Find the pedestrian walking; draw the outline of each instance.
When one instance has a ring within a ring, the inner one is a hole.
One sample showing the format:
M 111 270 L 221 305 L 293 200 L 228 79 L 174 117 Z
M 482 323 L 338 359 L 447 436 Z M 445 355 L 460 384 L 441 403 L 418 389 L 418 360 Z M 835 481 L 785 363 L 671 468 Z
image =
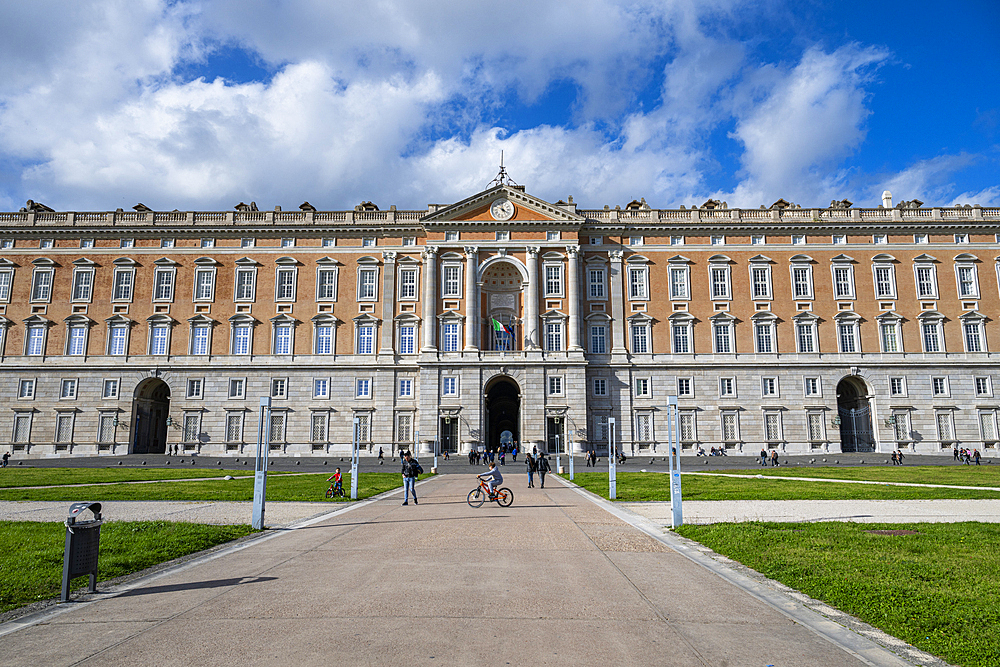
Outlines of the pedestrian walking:
M 410 495 L 412 494 L 414 504 L 418 504 L 415 488 L 415 483 L 419 474 L 424 472 L 418 461 L 408 451 L 403 454 L 402 471 L 404 490 L 404 501 L 401 505 L 408 505 Z
M 767 465 L 767 453 L 766 451 L 763 447 L 760 452 L 760 465 L 764 467 L 768 466 Z
M 776 450 L 772 450 L 770 458 L 771 463 L 772 467 L 779 467 L 778 454 Z
M 897 450 L 896 453 L 897 465 L 903 465 L 903 462 L 904 456 L 901 450 Z
M 954 446 L 953 447 L 953 460 L 958 461 L 959 459 L 959 451 L 957 445 L 956 445 Z
M 5 452 L 2 457 L 2 467 L 7 467 L 8 465 L 8 460 L 10 456 L 10 452 Z
M 545 476 L 551 469 L 547 458 L 544 453 L 539 453 L 536 466 L 540 482 L 540 488 L 544 488 Z
M 978 449 L 974 449 L 973 452 L 973 458 L 977 466 L 981 465 L 980 461 L 981 457 L 981 455 Z M 6 466 L 6 461 L 5 464 Z
M 512 462 L 516 463 L 516 460 L 518 452 L 516 445 L 516 444 L 512 447 L 511 455 L 512 453 Z
M 384 451 L 383 447 L 380 447 L 379 451 L 378 456 L 379 465 L 384 465 Z
M 499 465 L 501 466 L 505 466 L 505 458 L 506 454 L 505 450 L 501 449 L 499 456 Z
M 531 454 L 527 454 L 525 458 L 525 463 L 528 480 L 528 488 L 534 488 L 534 483 L 533 479 L 537 468 L 535 461 Z

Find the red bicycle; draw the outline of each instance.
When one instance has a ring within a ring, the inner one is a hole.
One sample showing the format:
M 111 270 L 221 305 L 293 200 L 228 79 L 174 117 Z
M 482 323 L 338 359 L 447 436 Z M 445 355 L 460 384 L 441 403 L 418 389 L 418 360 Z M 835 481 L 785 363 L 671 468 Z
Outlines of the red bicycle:
M 469 506 L 476 508 L 481 507 L 487 499 L 495 501 L 502 507 L 509 507 L 513 502 L 514 498 L 514 494 L 509 488 L 503 487 L 497 489 L 491 498 L 488 485 L 485 480 L 480 480 L 479 486 L 470 492 L 467 499 Z

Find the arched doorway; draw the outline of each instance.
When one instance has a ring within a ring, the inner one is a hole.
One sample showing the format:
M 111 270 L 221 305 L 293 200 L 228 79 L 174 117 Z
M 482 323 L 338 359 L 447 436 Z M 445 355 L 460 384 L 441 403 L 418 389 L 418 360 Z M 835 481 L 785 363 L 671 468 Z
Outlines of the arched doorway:
M 486 390 L 485 409 L 487 425 L 485 446 L 488 451 L 495 451 L 502 442 L 506 442 L 508 438 L 518 444 L 519 449 L 523 447 L 519 431 L 520 392 L 518 386 L 514 380 L 506 376 L 500 376 L 489 383 Z
M 838 411 L 841 448 L 842 452 L 875 452 L 875 441 L 872 427 L 871 408 L 868 398 L 867 386 L 863 380 L 856 376 L 849 376 L 841 380 L 838 384 L 836 390 L 838 402 Z
M 134 393 L 131 424 L 131 443 L 130 452 L 135 453 L 166 453 L 166 447 L 170 392 L 169 387 L 164 381 L 156 378 L 148 378 L 138 384 Z

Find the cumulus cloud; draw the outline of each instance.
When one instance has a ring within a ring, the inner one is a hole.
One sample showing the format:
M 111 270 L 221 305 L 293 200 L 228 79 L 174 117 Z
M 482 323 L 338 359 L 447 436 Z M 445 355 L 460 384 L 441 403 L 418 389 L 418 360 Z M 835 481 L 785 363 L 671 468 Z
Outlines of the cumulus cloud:
M 512 0 L 500 12 L 494 3 L 447 0 L 348 0 L 336 3 L 296 0 L 249 5 L 236 1 L 39 2 L 0 5 L 0 18 L 11 37 L 0 46 L 0 208 L 17 208 L 29 197 L 63 209 L 108 209 L 141 201 L 161 209 L 229 208 L 240 199 L 289 206 L 306 199 L 321 207 L 338 208 L 374 198 L 406 208 L 453 201 L 484 187 L 495 173 L 501 149 L 513 176 L 536 194 L 554 200 L 571 194 L 585 206 L 615 205 L 643 196 L 653 205 L 674 206 L 718 195 L 734 206 L 755 206 L 783 196 L 809 205 L 843 197 L 871 197 L 874 189 L 844 163 L 864 142 L 872 74 L 890 58 L 885 49 L 851 43 L 832 50 L 808 45 L 788 63 L 751 58 L 754 45 L 725 29 L 753 7 L 740 0 L 579 0 Z M 965 157 L 954 156 L 875 179 L 885 187 L 951 198 L 950 179 Z M 577 97 L 546 123 L 503 128 L 507 108 L 529 108 L 560 82 L 569 82 Z M 221 49 L 233 49 L 264 66 L 259 81 L 191 78 L 185 72 L 207 69 Z M 710 182 L 719 169 L 720 143 L 742 165 L 737 184 L 725 193 Z M 996 187 L 976 195 L 996 199 Z M 44 23 L 46 40 L 32 38 Z

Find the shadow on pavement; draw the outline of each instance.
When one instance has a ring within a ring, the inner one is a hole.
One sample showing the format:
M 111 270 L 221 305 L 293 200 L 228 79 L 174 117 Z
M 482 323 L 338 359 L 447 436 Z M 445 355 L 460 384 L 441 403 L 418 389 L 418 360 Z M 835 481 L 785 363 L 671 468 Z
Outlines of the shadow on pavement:
M 153 594 L 179 591 L 184 590 L 193 590 L 226 587 L 244 584 L 256 583 L 276 580 L 276 577 L 257 577 L 253 578 L 240 578 L 213 580 L 196 582 L 189 582 L 181 584 L 146 587 L 134 589 L 121 594 L 119 597 L 124 597 Z

